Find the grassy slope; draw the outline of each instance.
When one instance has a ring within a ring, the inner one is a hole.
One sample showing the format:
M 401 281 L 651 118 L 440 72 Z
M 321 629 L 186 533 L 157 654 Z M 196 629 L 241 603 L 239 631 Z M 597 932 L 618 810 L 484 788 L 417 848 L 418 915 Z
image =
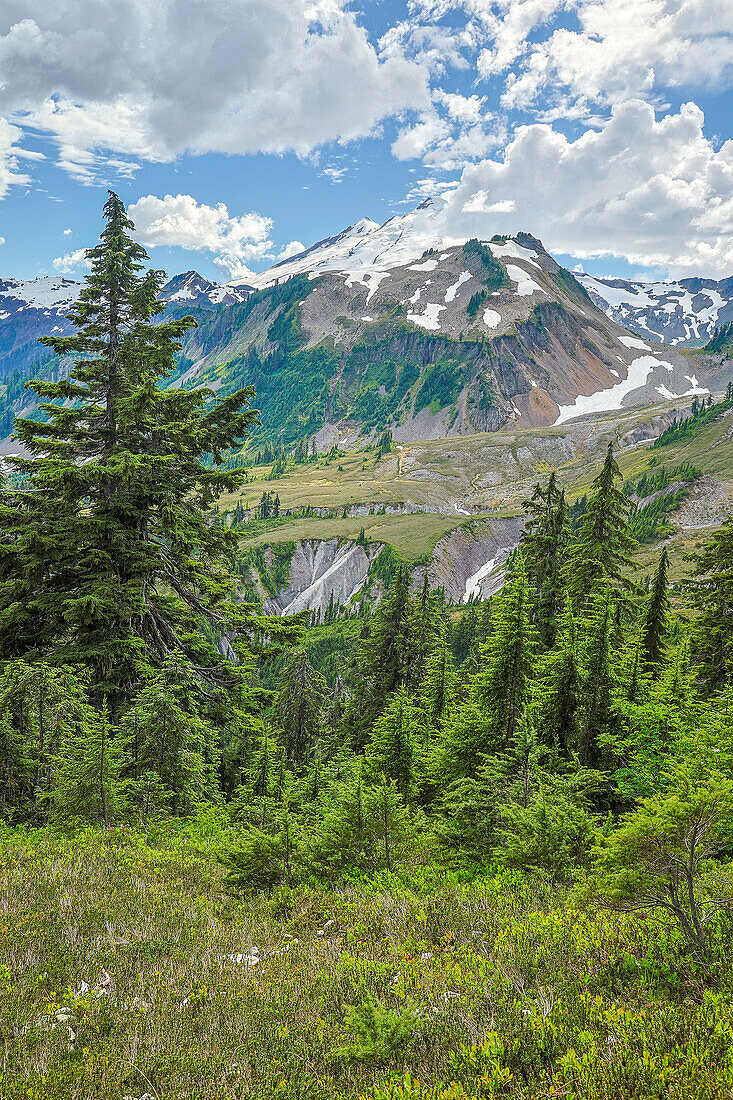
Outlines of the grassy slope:
M 283 507 L 341 507 L 373 501 L 377 506 L 407 502 L 441 509 L 441 513 L 425 512 L 413 515 L 350 517 L 346 519 L 297 518 L 267 530 L 258 530 L 246 545 L 259 545 L 302 538 L 354 537 L 364 525 L 368 538 L 389 543 L 405 556 L 415 558 L 431 550 L 440 537 L 466 520 L 455 508 L 455 502 L 479 508 L 486 516 L 517 515 L 535 484 L 553 468 L 545 455 L 553 456 L 568 431 L 574 432 L 576 454 L 569 460 L 555 464 L 570 501 L 586 493 L 598 471 L 610 433 L 621 434 L 645 423 L 651 414 L 646 410 L 627 410 L 603 420 L 580 421 L 563 429 L 516 430 L 407 444 L 378 461 L 373 451 L 353 452 L 338 458 L 295 467 L 279 480 L 267 481 L 270 467 L 255 468 L 239 499 L 253 507 L 264 492 L 278 493 Z M 653 459 L 669 467 L 690 461 L 708 475 L 726 482 L 733 479 L 733 441 L 730 418 L 721 418 L 678 443 L 653 450 L 647 443 L 620 451 L 616 456 L 625 479 L 639 476 Z M 683 555 L 699 538 L 695 532 L 677 533 L 671 541 L 674 580 L 681 574 Z M 653 546 L 641 549 L 638 559 L 646 569 L 659 553 Z M 231 508 L 237 498 L 228 497 L 222 506 Z
M 692 963 L 680 959 L 678 936 L 667 922 L 575 907 L 564 887 L 504 874 L 465 885 L 429 866 L 383 878 L 370 887 L 301 888 L 285 903 L 281 896 L 237 902 L 224 898 L 214 847 L 194 822 L 187 836 L 161 835 L 153 849 L 129 829 L 90 832 L 67 839 L 44 832 L 0 833 L 0 1027 L 3 1039 L 0 1092 L 5 1100 L 115 1100 L 146 1095 L 158 1100 L 218 1100 L 231 1097 L 337 1100 L 365 1095 L 380 1100 L 457 1100 L 501 1096 L 509 1100 L 561 1096 L 587 1100 L 726 1100 L 733 1088 L 733 1015 L 729 970 L 719 993 L 706 992 Z M 396 1013 L 415 1010 L 414 1032 L 389 1058 L 340 1058 L 336 1049 L 355 1040 L 345 1010 L 367 997 Z M 258 946 L 262 962 L 252 968 L 236 956 Z M 424 1084 L 404 1086 L 406 1071 Z

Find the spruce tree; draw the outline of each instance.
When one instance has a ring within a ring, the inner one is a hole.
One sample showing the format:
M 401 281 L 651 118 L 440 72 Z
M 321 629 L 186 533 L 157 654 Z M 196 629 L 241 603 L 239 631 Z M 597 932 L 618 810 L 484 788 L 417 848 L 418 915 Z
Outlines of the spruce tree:
M 279 721 L 283 732 L 286 757 L 291 764 L 301 765 L 310 760 L 321 735 L 328 688 L 323 676 L 312 666 L 305 649 L 299 648 L 290 655 L 281 674 L 275 705 Z
M 536 649 L 537 634 L 530 621 L 529 589 L 523 555 L 519 551 L 514 557 L 512 574 L 501 592 L 492 602 L 492 633 L 481 649 L 481 669 L 471 687 L 472 697 L 486 708 L 497 747 L 511 744 L 528 699 L 529 686 L 532 675 L 532 659 Z
M 247 408 L 253 390 L 244 388 L 221 400 L 210 390 L 163 389 L 186 331 L 195 323 L 189 316 L 154 322 L 163 309 L 158 299 L 165 273 L 141 270 L 147 253 L 131 237 L 134 227 L 118 197 L 110 191 L 100 243 L 87 253 L 92 270 L 69 317 L 78 330 L 73 336 L 42 338 L 57 355 L 76 359 L 68 379 L 30 382 L 44 419 L 17 419 L 15 436 L 32 457 L 13 460 L 27 491 L 11 495 L 11 523 L 3 542 L 16 557 L 14 577 L 0 571 L 0 652 L 9 650 L 16 630 L 30 655 L 90 669 L 95 699 L 108 698 L 112 722 L 150 668 L 160 667 L 170 654 L 183 655 L 202 678 L 215 683 L 226 675 L 223 660 L 201 630 L 205 621 L 214 632 L 250 621 L 233 601 L 225 564 L 238 536 L 207 521 L 207 512 L 222 491 L 234 491 L 245 476 L 242 470 L 217 469 L 226 450 L 243 442 L 256 414 Z
M 698 663 L 700 679 L 707 690 L 714 691 L 729 687 L 733 682 L 733 516 L 729 516 L 722 525 L 693 556 L 693 575 L 690 584 L 691 600 L 698 613 L 693 632 L 692 658 Z
M 645 673 L 657 673 L 664 659 L 666 643 L 669 631 L 669 612 L 670 608 L 667 579 L 669 562 L 666 545 L 662 550 L 652 583 L 651 591 L 645 607 L 640 639 L 641 659 Z
M 531 498 L 523 504 L 528 516 L 521 542 L 529 581 L 534 593 L 533 621 L 537 627 L 542 644 L 548 649 L 554 644 L 557 619 L 562 607 L 563 593 L 562 569 L 564 552 L 569 538 L 569 531 L 564 491 L 557 487 L 556 472 L 552 471 L 544 491 L 538 483 Z
M 614 484 L 621 474 L 613 455 L 613 446 L 610 442 L 602 471 L 592 484 L 590 497 L 576 537 L 570 544 L 567 557 L 567 584 L 576 607 L 581 607 L 599 578 L 606 578 L 618 588 L 628 588 L 629 584 L 622 574 L 631 567 L 631 553 L 636 544 L 628 529 L 628 522 L 633 509 L 632 501 Z

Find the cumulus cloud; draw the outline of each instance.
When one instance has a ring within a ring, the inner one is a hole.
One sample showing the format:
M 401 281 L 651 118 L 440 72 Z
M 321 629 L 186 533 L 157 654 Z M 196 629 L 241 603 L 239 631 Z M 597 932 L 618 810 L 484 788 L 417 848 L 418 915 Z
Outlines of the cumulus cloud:
M 476 160 L 486 156 L 499 142 L 504 135 L 503 127 L 498 125 L 494 117 L 485 107 L 486 98 L 475 95 L 466 96 L 437 89 L 430 109 L 423 112 L 417 122 L 401 130 L 392 145 L 392 154 L 400 160 L 421 159 L 428 166 L 446 171 L 455 171 Z
M 86 257 L 86 249 L 80 248 L 53 259 L 53 267 L 58 272 L 66 275 L 75 273 L 82 269 L 90 269 L 90 264 Z
M 240 153 L 293 151 L 304 155 L 320 144 L 337 139 L 345 141 L 371 133 L 382 119 L 407 109 L 427 106 L 427 67 L 398 53 L 380 54 L 344 0 L 210 0 L 206 4 L 177 0 L 152 4 L 147 0 L 88 0 L 84 3 L 53 4 L 45 0 L 6 0 L 0 22 L 0 113 L 57 136 L 62 165 L 84 181 L 94 177 L 100 152 L 147 159 L 169 160 L 183 151 Z
M 303 243 L 297 240 L 293 240 L 278 254 L 277 259 L 281 261 L 288 259 L 304 251 L 306 247 Z
M 597 131 L 589 130 L 573 141 L 547 124 L 535 124 L 519 128 L 500 159 L 485 160 L 464 169 L 459 187 L 449 195 L 444 214 L 447 235 L 484 236 L 523 229 L 540 236 L 549 249 L 583 256 L 622 255 L 635 264 L 663 269 L 673 274 L 729 275 L 733 265 L 733 140 L 716 149 L 703 132 L 704 116 L 693 102 L 657 120 L 651 105 L 633 100 L 614 109 L 610 120 Z
M 224 202 L 213 206 L 198 202 L 189 194 L 170 195 L 160 198 L 153 195 L 144 196 L 129 207 L 129 215 L 136 225 L 136 237 L 145 245 L 175 247 L 212 254 L 214 261 L 230 279 L 245 279 L 252 274 L 246 263 L 267 257 L 272 252 L 271 219 L 253 212 L 238 216 L 230 215 Z
M 559 101 L 572 105 L 592 104 L 607 105 L 633 97 L 658 98 L 662 89 L 687 85 L 716 87 L 733 77 L 733 2 L 722 0 L 713 5 L 706 0 L 581 0 L 576 6 L 579 29 L 556 27 L 548 37 L 529 46 L 519 73 L 510 76 L 503 101 L 510 107 L 529 107 L 542 95 L 559 96 Z
M 508 110 L 539 109 L 547 119 L 554 117 L 578 118 L 634 97 L 662 103 L 666 89 L 681 87 L 723 87 L 733 78 L 733 0 L 621 0 L 412 0 L 412 11 L 428 29 L 449 15 L 453 23 L 462 15 L 466 22 L 461 49 L 475 59 L 478 76 L 487 79 L 502 77 L 507 81 L 501 104 Z M 417 29 L 393 30 L 390 41 L 397 36 L 404 45 L 416 43 Z
M 65 228 L 63 231 L 63 236 L 68 236 L 72 235 L 72 231 L 71 228 Z

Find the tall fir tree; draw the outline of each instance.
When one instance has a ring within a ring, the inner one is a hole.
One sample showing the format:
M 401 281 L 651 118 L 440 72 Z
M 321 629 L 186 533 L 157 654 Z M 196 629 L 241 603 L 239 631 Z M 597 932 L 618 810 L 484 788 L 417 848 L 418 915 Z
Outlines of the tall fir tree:
M 284 738 L 284 745 L 287 761 L 297 766 L 310 762 L 322 732 L 328 687 L 323 677 L 311 664 L 305 649 L 299 648 L 290 655 L 281 674 L 275 702 L 275 707 Z
M 564 491 L 558 487 L 556 475 L 553 470 L 544 489 L 538 484 L 529 500 L 523 505 L 528 516 L 521 542 L 526 564 L 528 578 L 534 594 L 533 621 L 537 628 L 542 645 L 548 650 L 554 644 L 557 620 L 562 608 L 564 586 L 562 576 L 563 557 L 569 538 L 569 530 Z
M 581 683 L 578 653 L 577 629 L 570 602 L 567 597 L 557 621 L 555 643 L 552 649 L 541 658 L 538 669 L 537 696 L 535 707 L 538 713 L 537 729 L 540 742 L 564 758 L 578 749 Z
M 440 731 L 444 723 L 449 717 L 457 702 L 458 678 L 444 628 L 431 649 L 427 658 L 420 691 L 421 700 L 429 728 L 434 731 Z
M 417 657 L 415 607 L 409 591 L 409 571 L 406 566 L 400 566 L 397 570 L 390 590 L 377 609 L 357 653 L 355 664 L 353 693 L 346 710 L 345 726 L 356 746 L 363 746 L 378 716 L 382 713 L 388 697 L 402 685 L 412 689 L 416 679 L 416 661 Z
M 722 525 L 693 556 L 692 578 L 689 584 L 692 605 L 699 613 L 693 629 L 692 654 L 699 667 L 700 678 L 707 691 L 721 690 L 733 684 L 733 516 L 729 516 Z
M 622 476 L 613 454 L 613 446 L 610 442 L 602 470 L 593 483 L 585 514 L 581 520 L 577 534 L 568 548 L 566 573 L 568 587 L 576 607 L 581 607 L 599 578 L 605 578 L 619 589 L 629 588 L 629 583 L 624 573 L 632 568 L 631 554 L 636 544 L 628 529 L 633 503 L 615 483 Z
M 514 556 L 513 570 L 502 591 L 492 602 L 492 633 L 481 648 L 481 668 L 471 687 L 472 697 L 487 709 L 496 747 L 511 744 L 528 701 L 533 659 L 537 645 L 537 633 L 530 620 L 530 601 L 529 588 L 523 554 L 519 552 Z
M 52 814 L 58 819 L 66 821 L 75 819 L 102 825 L 106 828 L 125 818 L 128 811 L 128 785 L 123 776 L 126 747 L 126 739 L 119 729 L 111 727 L 105 705 L 100 712 L 87 705 L 68 731 L 54 759 L 54 783 L 51 793 Z
M 583 671 L 579 744 L 579 758 L 582 765 L 591 768 L 599 768 L 603 765 L 604 752 L 600 737 L 612 733 L 615 727 L 614 694 L 615 682 L 612 665 L 610 638 L 614 612 L 614 602 L 610 582 L 602 577 L 588 598 L 584 614 L 582 643 L 583 657 Z
M 210 390 L 163 389 L 161 385 L 173 370 L 182 337 L 195 322 L 190 316 L 154 322 L 163 309 L 158 297 L 164 273 L 142 270 L 146 251 L 132 239 L 133 226 L 120 199 L 110 191 L 100 243 L 87 253 L 92 270 L 69 316 L 78 331 L 73 336 L 42 338 L 58 356 L 76 358 L 68 379 L 30 382 L 44 419 L 17 419 L 15 436 L 31 457 L 13 460 L 26 491 L 10 495 L 10 527 L 3 540 L 6 560 L 15 554 L 15 576 L 0 568 L 0 652 L 9 652 L 18 633 L 28 655 L 89 668 L 95 699 L 108 698 L 112 720 L 144 679 L 147 669 L 159 667 L 170 654 L 183 655 L 205 680 L 216 682 L 231 672 L 201 628 L 206 621 L 212 630 L 252 626 L 250 617 L 232 599 L 226 564 L 237 535 L 207 520 L 207 512 L 221 492 L 236 490 L 245 473 L 217 468 L 228 448 L 242 444 L 257 414 L 249 408 L 251 388 L 220 399 Z
M 645 607 L 640 636 L 640 655 L 644 673 L 657 673 L 663 663 L 669 630 L 669 622 L 670 604 L 668 592 L 668 583 L 669 557 L 666 545 L 662 550 L 652 583 L 650 594 Z
M 394 781 L 403 798 L 408 799 L 412 794 L 418 774 L 420 757 L 426 741 L 426 729 L 424 716 L 404 687 L 400 687 L 388 700 L 385 709 L 375 723 L 367 753 L 368 765 L 378 774 Z

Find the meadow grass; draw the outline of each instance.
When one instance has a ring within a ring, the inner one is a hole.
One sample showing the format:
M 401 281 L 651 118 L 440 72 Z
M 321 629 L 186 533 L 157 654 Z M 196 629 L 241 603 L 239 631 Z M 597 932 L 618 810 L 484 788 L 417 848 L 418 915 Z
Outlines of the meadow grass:
M 239 544 L 246 548 L 309 539 L 357 539 L 362 529 L 370 541 L 391 545 L 406 560 L 416 559 L 431 552 L 442 537 L 466 522 L 465 517 L 422 512 L 412 514 L 374 515 L 359 517 L 287 517 L 249 537 L 245 535 Z
M 127 827 L 66 836 L 47 831 L 5 831 L 0 839 L 0 1027 L 1 1031 L 0 1094 L 6 1100 L 242 1097 L 463 1100 L 467 1097 L 718 1100 L 733 1096 L 733 1008 L 724 965 L 715 984 L 685 957 L 673 927 L 643 916 L 588 910 L 574 903 L 568 888 L 506 872 L 488 873 L 469 881 L 429 863 L 333 889 L 315 884 L 268 897 L 235 900 L 224 895 L 217 852 L 222 832 L 193 826 L 146 837 Z M 721 918 L 716 941 L 720 964 L 730 944 L 730 926 Z

